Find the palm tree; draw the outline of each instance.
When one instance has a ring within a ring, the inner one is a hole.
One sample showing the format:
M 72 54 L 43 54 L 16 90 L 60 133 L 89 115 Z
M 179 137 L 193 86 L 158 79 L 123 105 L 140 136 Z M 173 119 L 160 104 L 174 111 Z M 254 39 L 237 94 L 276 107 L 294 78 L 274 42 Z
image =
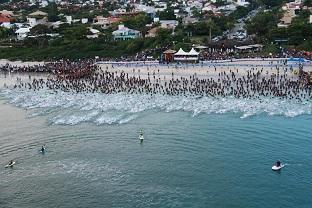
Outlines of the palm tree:
M 210 18 L 206 21 L 206 23 L 209 28 L 209 43 L 211 43 L 212 35 L 212 27 L 216 26 L 215 25 L 214 21 Z

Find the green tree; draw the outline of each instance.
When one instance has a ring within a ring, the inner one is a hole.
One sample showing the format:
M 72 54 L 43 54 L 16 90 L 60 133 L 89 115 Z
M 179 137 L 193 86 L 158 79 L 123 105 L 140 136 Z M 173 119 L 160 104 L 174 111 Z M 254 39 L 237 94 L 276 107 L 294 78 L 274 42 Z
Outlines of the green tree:
M 64 36 L 64 39 L 71 42 L 71 41 L 76 40 L 81 40 L 86 39 L 86 35 L 87 35 L 89 31 L 86 25 L 81 24 L 79 25 L 67 26 L 69 25 L 65 24 L 60 27 L 59 29 L 59 33 Z
M 281 6 L 284 2 L 284 0 L 260 0 L 261 3 L 269 7 L 276 7 Z
M 133 17 L 127 17 L 123 18 L 123 21 L 124 25 L 132 29 L 138 30 L 142 32 L 142 34 L 146 34 L 147 30 L 146 25 L 147 24 L 151 22 L 151 20 L 147 15 L 143 13 Z
M 53 32 L 52 31 L 49 27 L 45 25 L 40 24 L 38 25 L 37 25 L 30 29 L 31 36 L 32 35 L 38 35 L 45 34 Z
M 203 17 L 203 16 L 202 12 L 195 7 L 192 7 L 191 11 L 192 9 L 192 13 L 193 17 L 200 19 L 204 18 Z
M 51 22 L 59 21 L 60 19 L 58 15 L 59 14 L 58 11 L 56 3 L 52 2 L 53 3 L 49 3 L 48 7 L 47 5 L 48 20 Z
M 0 27 L 0 39 L 4 39 L 9 37 L 13 33 L 12 30 L 8 29 L 4 27 Z
M 308 6 L 311 7 L 312 5 L 312 0 L 305 0 L 304 2 L 304 6 Z
M 167 7 L 167 9 L 163 11 L 159 12 L 157 12 L 158 17 L 162 20 L 176 20 L 176 17 L 174 13 L 174 9 L 168 4 Z
M 248 34 L 255 34 L 259 36 L 265 36 L 271 29 L 276 28 L 279 21 L 280 15 L 273 12 L 260 12 L 262 13 L 258 13 L 250 22 L 248 22 L 246 26 Z
M 211 43 L 212 35 L 212 28 L 216 26 L 215 25 L 214 21 L 210 18 L 205 22 L 209 28 L 209 43 Z

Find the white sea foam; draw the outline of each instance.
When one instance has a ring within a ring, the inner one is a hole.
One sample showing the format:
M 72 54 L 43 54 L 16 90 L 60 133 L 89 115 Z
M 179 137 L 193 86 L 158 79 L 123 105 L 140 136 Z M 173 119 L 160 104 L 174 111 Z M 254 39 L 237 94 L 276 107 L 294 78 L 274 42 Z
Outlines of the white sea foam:
M 293 117 L 305 114 L 311 114 L 312 110 L 312 102 L 308 101 L 302 102 L 265 97 L 261 99 L 239 99 L 231 97 L 225 98 L 215 98 L 209 97 L 195 98 L 178 96 L 150 95 L 133 95 L 121 93 L 108 95 L 97 93 L 73 93 L 59 92 L 55 93 L 48 90 L 33 91 L 29 90 L 13 89 L 4 89 L 1 93 L 14 105 L 28 109 L 33 109 L 29 114 L 33 116 L 49 115 L 50 121 L 55 124 L 75 125 L 84 122 L 91 122 L 97 125 L 108 124 L 122 124 L 127 123 L 139 117 L 141 112 L 150 110 L 167 112 L 180 111 L 191 112 L 194 117 L 200 114 L 213 114 L 236 113 L 241 118 L 245 118 L 256 115 L 265 114 L 272 116 L 278 115 L 288 117 Z

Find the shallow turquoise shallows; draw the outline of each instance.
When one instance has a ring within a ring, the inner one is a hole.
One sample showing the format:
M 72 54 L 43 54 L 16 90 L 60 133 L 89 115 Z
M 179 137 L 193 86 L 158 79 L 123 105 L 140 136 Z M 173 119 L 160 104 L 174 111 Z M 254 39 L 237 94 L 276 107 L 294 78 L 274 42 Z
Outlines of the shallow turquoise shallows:
M 85 109 L 71 105 L 61 108 L 57 105 L 48 105 L 53 99 L 40 103 L 47 106 L 33 106 L 24 101 L 28 99 L 11 93 L 1 93 L 0 100 L 0 180 L 0 208 L 26 208 L 43 207 L 48 208 L 63 207 L 84 208 L 88 207 L 127 208 L 144 208 L 149 207 L 170 208 L 209 207 L 214 208 L 223 207 L 270 208 L 275 207 L 312 208 L 312 116 L 305 112 L 292 116 L 258 111 L 250 116 L 244 116 L 245 111 L 205 112 L 196 113 L 185 109 L 168 110 L 157 106 L 141 110 L 129 110 L 130 118 L 117 114 L 128 110 L 114 108 L 94 113 L 92 107 Z M 272 171 L 271 167 L 276 160 L 280 160 L 287 165 L 279 172 Z M 12 168 L 3 168 L 12 158 L 18 163 Z M 138 138 L 141 128 L 144 132 L 144 141 L 141 145 Z M 43 144 L 47 145 L 45 154 L 40 154 L 40 149 Z M 78 111 L 88 111 L 88 114 L 82 114 Z M 121 122 L 114 122 L 117 116 Z

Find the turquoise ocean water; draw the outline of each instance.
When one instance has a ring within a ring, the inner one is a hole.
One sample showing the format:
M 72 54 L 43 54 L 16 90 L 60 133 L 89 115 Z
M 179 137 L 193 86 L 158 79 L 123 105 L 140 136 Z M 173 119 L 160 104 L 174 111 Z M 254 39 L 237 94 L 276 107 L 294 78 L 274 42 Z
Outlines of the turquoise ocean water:
M 144 207 L 253 207 L 258 208 L 281 207 L 290 207 L 307 208 L 312 206 L 312 119 L 310 102 L 302 103 L 272 99 L 252 100 L 194 98 L 133 96 L 125 95 L 54 94 L 46 91 L 37 92 L 13 90 L 2 90 L 0 96 L 0 171 L 0 208 L 35 207 L 119 207 L 123 208 Z M 287 165 L 279 172 L 273 172 L 270 167 L 278 158 Z M 18 162 L 14 168 L 4 169 L 5 164 L 12 159 Z M 137 137 L 141 128 L 144 132 L 145 140 L 141 145 Z M 44 155 L 38 151 L 43 143 L 48 148 Z

